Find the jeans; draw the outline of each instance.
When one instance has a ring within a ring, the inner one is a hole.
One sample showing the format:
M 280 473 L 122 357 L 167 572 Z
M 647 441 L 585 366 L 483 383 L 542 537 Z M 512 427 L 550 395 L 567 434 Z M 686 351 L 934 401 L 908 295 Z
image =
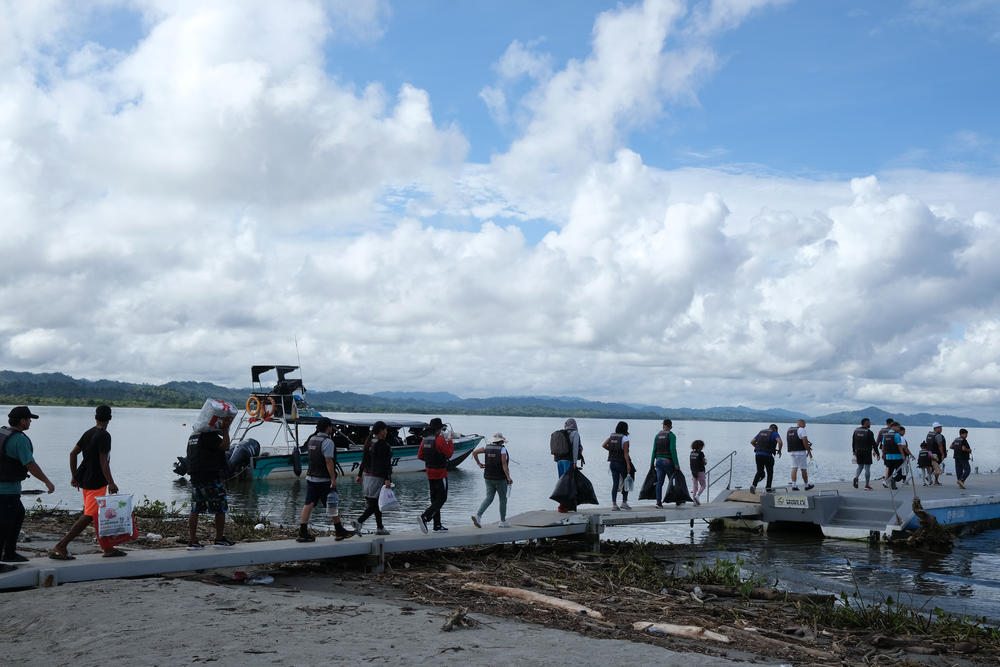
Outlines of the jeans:
M 499 508 L 501 521 L 506 521 L 507 499 L 507 482 L 505 479 L 497 480 L 485 479 L 487 494 L 476 513 L 478 517 L 482 516 L 486 510 L 492 503 L 496 495 L 499 495 Z
M 757 453 L 755 457 L 757 470 L 753 480 L 752 486 L 756 487 L 758 483 L 766 477 L 766 488 L 771 489 L 773 480 L 774 456 L 767 454 Z
M 0 559 L 5 559 L 15 555 L 17 541 L 25 515 L 25 510 L 19 494 L 0 494 Z
M 628 467 L 625 461 L 610 461 L 609 466 L 612 478 L 612 503 L 616 504 L 620 485 L 625 477 L 628 473 Z M 622 489 L 622 502 L 627 504 L 627 493 Z
M 956 477 L 958 480 L 964 482 L 969 476 L 971 472 L 971 464 L 970 460 L 966 459 L 965 460 L 956 458 L 955 460 Z
M 558 477 L 562 477 L 572 466 L 572 461 L 568 460 L 560 460 L 556 462 L 557 468 Z
M 855 475 L 855 479 L 858 479 L 863 470 L 865 475 L 865 479 L 866 485 L 870 485 L 870 474 L 871 464 L 864 464 L 858 463 Z
M 673 476 L 675 469 L 671 460 L 663 458 L 656 458 L 654 464 L 656 475 L 656 483 L 655 487 L 656 499 L 657 504 L 661 504 L 663 492 L 663 486 L 665 481 Z
M 433 527 L 438 528 L 442 527 L 440 511 L 447 499 L 447 478 L 438 480 L 432 479 L 428 479 L 430 498 L 431 504 L 421 515 L 425 522 L 433 520 Z

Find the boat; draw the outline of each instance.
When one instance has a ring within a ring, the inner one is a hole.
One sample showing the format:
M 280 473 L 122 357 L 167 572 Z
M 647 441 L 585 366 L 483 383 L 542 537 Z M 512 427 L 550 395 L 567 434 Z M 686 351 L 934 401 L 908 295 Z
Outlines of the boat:
M 303 446 L 323 415 L 308 404 L 305 388 L 300 377 L 290 377 L 299 367 L 284 365 L 253 365 L 251 369 L 251 392 L 236 424 L 227 458 L 229 465 L 228 478 L 279 479 L 293 479 L 300 476 L 309 463 Z M 376 421 L 383 421 L 387 426 L 392 452 L 393 474 L 424 472 L 424 462 L 417 458 L 420 442 L 429 424 L 419 420 L 370 419 L 347 419 L 330 417 L 334 427 L 333 438 L 336 446 L 338 475 L 355 477 L 362 461 L 364 443 Z M 485 436 L 477 434 L 459 434 L 448 424 L 453 434 L 454 452 L 448 462 L 449 471 L 455 469 L 468 457 Z M 173 471 L 179 475 L 187 474 L 186 458 L 179 457 Z M 272 372 L 276 374 L 277 379 L 273 386 L 262 378 Z

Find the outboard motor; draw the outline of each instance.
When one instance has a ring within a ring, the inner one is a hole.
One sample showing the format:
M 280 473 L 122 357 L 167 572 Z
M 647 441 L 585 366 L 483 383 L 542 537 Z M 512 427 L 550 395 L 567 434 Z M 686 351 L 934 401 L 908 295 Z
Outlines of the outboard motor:
M 228 467 L 228 476 L 233 476 L 239 473 L 251 464 L 252 458 L 260 455 L 260 445 L 258 441 L 250 438 L 231 445 L 227 453 Z

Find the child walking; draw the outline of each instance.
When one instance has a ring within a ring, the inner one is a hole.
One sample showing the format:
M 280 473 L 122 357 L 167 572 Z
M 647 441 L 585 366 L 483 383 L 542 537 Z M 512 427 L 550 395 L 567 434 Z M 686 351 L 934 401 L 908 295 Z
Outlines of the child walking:
M 692 478 L 692 497 L 695 505 L 700 505 L 700 493 L 706 489 L 706 459 L 703 452 L 704 444 L 703 440 L 694 440 L 691 445 L 690 463 Z

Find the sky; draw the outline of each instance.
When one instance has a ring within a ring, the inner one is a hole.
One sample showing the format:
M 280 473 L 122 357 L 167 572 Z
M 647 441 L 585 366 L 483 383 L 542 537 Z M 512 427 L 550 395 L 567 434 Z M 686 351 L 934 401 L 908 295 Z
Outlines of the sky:
M 191 379 L 247 387 L 250 364 L 301 363 L 308 388 L 347 391 L 447 391 L 463 396 L 548 395 L 682 407 L 780 407 L 815 414 L 872 405 L 899 412 L 927 411 L 1000 418 L 1000 68 L 1000 2 L 728 0 L 552 1 L 202 0 L 0 1 L 0 227 L 6 247 L 0 290 L 0 368 L 152 383 Z

